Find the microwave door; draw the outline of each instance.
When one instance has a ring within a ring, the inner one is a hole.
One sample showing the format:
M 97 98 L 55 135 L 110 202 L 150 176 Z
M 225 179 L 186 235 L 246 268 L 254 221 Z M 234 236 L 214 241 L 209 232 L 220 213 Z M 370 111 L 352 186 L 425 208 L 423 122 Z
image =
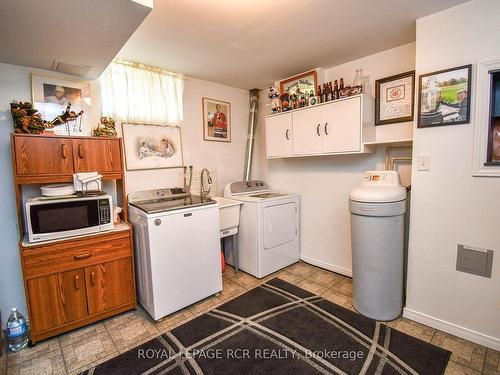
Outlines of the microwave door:
M 99 213 L 97 200 L 72 200 L 65 202 L 61 202 L 50 204 L 31 205 L 30 210 L 30 222 L 31 226 L 30 237 L 30 242 L 35 241 L 40 241 L 48 239 L 54 239 L 77 235 L 80 235 L 99 231 Z

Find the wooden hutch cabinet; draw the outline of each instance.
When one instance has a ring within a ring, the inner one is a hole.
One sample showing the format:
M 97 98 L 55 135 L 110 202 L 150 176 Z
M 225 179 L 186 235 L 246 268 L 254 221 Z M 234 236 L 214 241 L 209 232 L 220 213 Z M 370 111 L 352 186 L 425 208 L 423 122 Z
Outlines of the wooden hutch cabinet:
M 126 223 L 127 217 L 122 151 L 122 140 L 117 138 L 70 137 L 12 134 L 13 169 L 21 237 L 19 246 L 30 325 L 32 343 L 88 324 L 134 308 L 136 303 L 133 248 L 131 227 Z M 22 190 L 24 185 L 37 184 L 72 182 L 73 173 L 97 171 L 103 176 L 103 180 L 116 180 L 117 198 L 123 208 L 123 221 L 111 231 L 61 240 L 31 244 L 24 239 Z

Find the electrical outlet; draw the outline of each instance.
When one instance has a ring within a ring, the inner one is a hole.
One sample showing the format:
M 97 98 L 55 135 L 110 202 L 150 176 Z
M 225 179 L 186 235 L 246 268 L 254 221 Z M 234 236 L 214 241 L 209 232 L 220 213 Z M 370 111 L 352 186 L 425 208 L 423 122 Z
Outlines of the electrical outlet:
M 417 170 L 422 171 L 426 171 L 430 170 L 430 155 L 426 154 L 421 154 L 417 155 Z
M 456 270 L 490 278 L 491 276 L 493 258 L 494 252 L 491 250 L 468 246 L 459 244 L 457 248 L 457 257 Z

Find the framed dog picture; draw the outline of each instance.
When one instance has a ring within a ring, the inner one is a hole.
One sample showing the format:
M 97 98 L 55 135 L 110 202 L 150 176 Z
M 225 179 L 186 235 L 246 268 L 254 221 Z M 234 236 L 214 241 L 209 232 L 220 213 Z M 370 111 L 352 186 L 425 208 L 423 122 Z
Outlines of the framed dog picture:
M 415 71 L 411 71 L 380 79 L 375 81 L 375 125 L 382 125 L 403 122 L 412 121 L 414 117 L 414 93 Z
M 204 141 L 231 142 L 231 103 L 203 97 L 202 102 L 203 128 Z
M 470 107 L 471 77 L 472 65 L 466 65 L 453 68 L 420 75 L 419 80 L 419 97 L 418 128 L 452 125 L 465 124 L 470 122 Z

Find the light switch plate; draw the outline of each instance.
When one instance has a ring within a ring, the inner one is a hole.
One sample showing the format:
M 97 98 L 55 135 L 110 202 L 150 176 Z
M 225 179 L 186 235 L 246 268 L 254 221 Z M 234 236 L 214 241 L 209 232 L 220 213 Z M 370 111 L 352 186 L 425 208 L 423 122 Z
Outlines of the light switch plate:
M 462 245 L 458 245 L 457 254 L 457 259 L 456 270 L 477 275 L 491 278 L 493 255 L 493 251 L 491 250 Z
M 430 170 L 430 155 L 426 154 L 418 154 L 417 157 L 417 170 L 422 171 L 426 171 Z

